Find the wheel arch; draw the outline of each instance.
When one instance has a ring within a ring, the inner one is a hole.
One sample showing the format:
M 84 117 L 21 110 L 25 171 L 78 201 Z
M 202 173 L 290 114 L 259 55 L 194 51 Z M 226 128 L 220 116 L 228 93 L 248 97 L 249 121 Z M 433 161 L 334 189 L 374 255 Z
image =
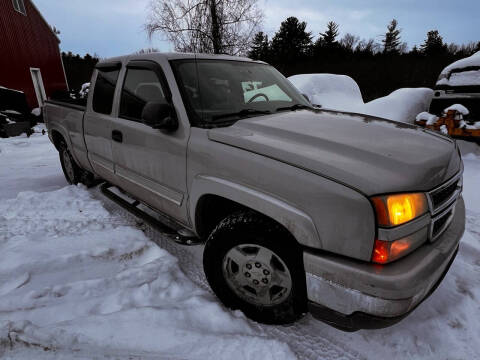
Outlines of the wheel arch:
M 195 230 L 200 237 L 207 238 L 209 234 L 222 219 L 232 213 L 239 210 L 252 210 L 278 223 L 289 232 L 298 243 L 302 245 L 321 249 L 321 242 L 314 224 L 312 220 L 307 214 L 282 200 L 243 185 L 219 178 L 207 176 L 199 176 L 194 180 L 190 197 L 190 212 Z
M 63 143 L 67 145 L 68 146 L 67 140 L 66 139 L 64 135 L 57 129 L 52 129 L 50 133 L 52 142 L 57 150 L 58 151 L 60 151 L 61 145 Z

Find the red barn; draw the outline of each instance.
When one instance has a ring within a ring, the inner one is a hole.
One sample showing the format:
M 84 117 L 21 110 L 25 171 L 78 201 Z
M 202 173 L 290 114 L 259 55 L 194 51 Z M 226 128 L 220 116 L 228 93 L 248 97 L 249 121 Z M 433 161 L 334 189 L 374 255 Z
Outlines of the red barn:
M 60 40 L 38 10 L 31 0 L 0 0 L 0 86 L 25 92 L 29 107 L 33 108 L 43 104 L 43 101 L 56 91 L 63 91 L 68 89 L 59 47 Z

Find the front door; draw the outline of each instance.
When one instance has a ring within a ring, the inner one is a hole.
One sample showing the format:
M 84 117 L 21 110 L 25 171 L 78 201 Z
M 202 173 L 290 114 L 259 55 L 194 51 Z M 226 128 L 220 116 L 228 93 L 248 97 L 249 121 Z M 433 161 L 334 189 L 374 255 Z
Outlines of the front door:
M 115 167 L 116 182 L 125 190 L 146 203 L 187 225 L 186 192 L 186 152 L 188 139 L 181 127 L 176 132 L 165 132 L 149 127 L 141 122 L 143 108 L 149 102 L 171 102 L 171 97 L 169 89 L 161 68 L 157 63 L 146 61 L 136 61 L 128 63 L 121 91 L 118 118 L 114 119 L 112 125 L 112 145 Z
M 37 98 L 38 106 L 40 107 L 44 106 L 46 99 L 47 99 L 46 94 L 40 69 L 36 68 L 30 68 L 31 75 L 35 92 Z

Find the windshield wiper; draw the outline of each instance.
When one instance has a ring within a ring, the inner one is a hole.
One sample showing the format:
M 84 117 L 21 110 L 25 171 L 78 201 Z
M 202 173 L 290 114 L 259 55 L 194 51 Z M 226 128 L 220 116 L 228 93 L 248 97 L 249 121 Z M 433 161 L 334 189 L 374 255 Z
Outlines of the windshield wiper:
M 243 109 L 237 112 L 228 113 L 212 116 L 212 120 L 216 120 L 224 118 L 237 116 L 239 117 L 253 115 L 262 115 L 271 114 L 271 111 L 266 110 L 262 110 L 252 109 L 248 108 L 250 109 Z
M 291 111 L 303 109 L 313 109 L 311 108 L 313 107 L 302 104 L 298 104 L 299 103 L 286 107 L 280 107 L 276 109 L 277 113 L 279 111 Z

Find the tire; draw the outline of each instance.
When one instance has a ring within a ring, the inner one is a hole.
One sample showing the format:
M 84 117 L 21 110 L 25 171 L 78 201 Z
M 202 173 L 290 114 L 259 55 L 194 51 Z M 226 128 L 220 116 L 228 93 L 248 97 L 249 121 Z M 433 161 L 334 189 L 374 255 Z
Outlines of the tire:
M 85 186 L 90 187 L 95 185 L 95 180 L 94 175 L 87 171 L 82 169 L 77 165 L 70 152 L 67 145 L 62 142 L 59 148 L 59 155 L 62 168 L 65 177 L 68 183 L 72 185 L 76 185 L 80 183 L 84 184 Z
M 207 241 L 204 251 L 203 264 L 206 277 L 213 291 L 224 305 L 232 309 L 240 309 L 246 316 L 258 322 L 268 324 L 287 324 L 295 322 L 307 311 L 307 301 L 304 269 L 301 249 L 294 239 L 283 227 L 262 215 L 252 212 L 239 212 L 225 218 L 213 231 Z

